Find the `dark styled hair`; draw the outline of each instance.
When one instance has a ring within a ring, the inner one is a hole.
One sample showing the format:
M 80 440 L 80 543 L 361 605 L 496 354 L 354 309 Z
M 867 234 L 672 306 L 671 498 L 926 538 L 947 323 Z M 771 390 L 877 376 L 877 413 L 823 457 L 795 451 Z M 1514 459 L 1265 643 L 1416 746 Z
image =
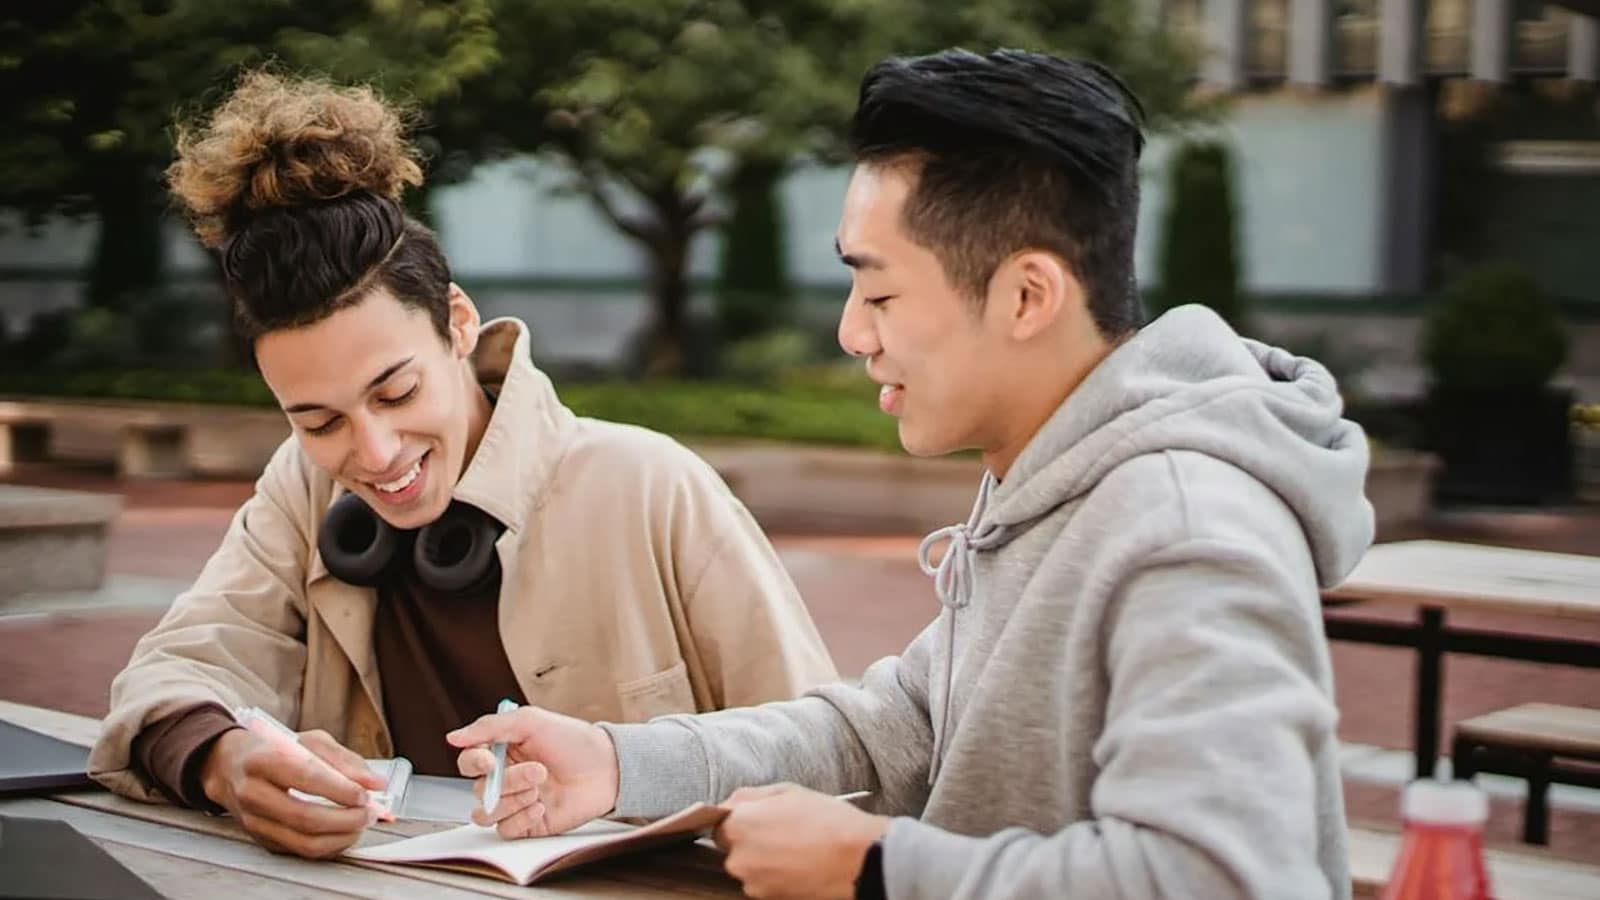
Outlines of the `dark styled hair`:
M 441 337 L 448 338 L 450 269 L 431 230 L 407 215 L 400 201 L 405 187 L 422 184 L 416 151 L 405 139 L 403 115 L 366 87 L 339 87 L 311 79 L 288 79 L 260 70 L 246 75 L 232 94 L 198 127 L 180 127 L 176 160 L 168 169 L 168 182 L 203 244 L 217 252 L 238 335 L 249 346 L 267 332 L 311 324 L 364 299 L 375 287 L 384 287 L 403 304 L 426 311 Z
M 1097 63 L 1005 49 L 982 56 L 958 49 L 927 56 L 889 59 L 875 65 L 864 78 L 851 130 L 851 147 L 857 163 L 915 165 L 918 181 L 902 215 L 909 235 L 938 256 L 948 277 L 961 290 L 981 303 L 996 268 L 1011 254 L 1032 248 L 1053 251 L 1067 263 L 1086 290 L 1090 313 L 1100 333 L 1112 339 L 1137 328 L 1144 320 L 1133 265 L 1139 199 L 1138 162 L 1144 144 L 1142 104 L 1116 75 Z

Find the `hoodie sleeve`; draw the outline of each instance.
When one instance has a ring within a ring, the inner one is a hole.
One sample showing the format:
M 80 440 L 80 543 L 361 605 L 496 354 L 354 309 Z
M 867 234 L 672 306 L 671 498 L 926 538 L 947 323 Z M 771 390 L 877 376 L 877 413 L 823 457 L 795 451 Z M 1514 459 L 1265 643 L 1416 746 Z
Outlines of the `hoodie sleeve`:
M 902 656 L 881 659 L 864 673 L 859 687 L 840 683 L 819 688 L 796 700 L 706 714 L 666 716 L 643 724 L 602 724 L 615 742 L 620 772 L 619 797 L 614 816 L 651 818 L 668 815 L 696 802 L 719 802 L 740 787 L 792 781 L 829 794 L 872 790 L 879 812 L 916 815 L 926 803 L 933 736 L 926 704 L 930 643 L 936 625 L 930 625 L 909 644 Z
M 1091 817 L 1049 835 L 1014 827 L 982 838 L 959 835 L 910 819 L 895 819 L 884 844 L 886 882 L 890 898 L 1159 897 L 1319 897 L 1348 895 L 1349 885 L 1330 884 L 1320 864 L 1319 817 L 1342 812 L 1319 807 L 1313 770 L 1317 754 L 1335 752 L 1332 737 L 1336 712 L 1322 678 L 1320 620 L 1297 599 L 1316 594 L 1270 545 L 1194 537 L 1148 552 L 1127 571 L 1110 596 L 1104 626 L 1109 694 L 1104 730 L 1092 750 L 1098 774 L 1091 796 Z

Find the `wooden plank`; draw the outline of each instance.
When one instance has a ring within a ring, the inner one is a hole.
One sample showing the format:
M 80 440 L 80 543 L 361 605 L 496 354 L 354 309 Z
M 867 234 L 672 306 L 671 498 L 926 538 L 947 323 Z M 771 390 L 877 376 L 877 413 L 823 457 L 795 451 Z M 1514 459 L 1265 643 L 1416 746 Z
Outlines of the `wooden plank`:
M 1496 711 L 1460 722 L 1456 726 L 1456 733 L 1489 742 L 1539 749 L 1585 757 L 1600 757 L 1600 710 L 1541 703 L 1530 703 Z
M 96 840 L 99 845 L 168 900 L 211 900 L 224 896 L 232 900 L 279 900 L 287 896 L 338 898 L 354 897 L 358 895 L 312 890 L 303 885 L 297 885 L 235 869 L 223 868 L 194 860 L 106 840 Z
M 100 729 L 100 721 L 96 719 L 48 709 L 0 700 L 0 718 L 67 742 L 87 747 L 94 744 Z
M 176 827 L 122 817 L 41 798 L 0 802 L 0 813 L 60 820 L 102 844 L 109 842 L 191 862 L 190 866 L 172 863 L 165 867 L 195 881 L 215 885 L 218 881 L 216 873 L 241 873 L 279 883 L 278 896 L 297 893 L 328 892 L 350 896 L 371 896 L 381 893 L 399 898 L 444 896 L 452 900 L 480 900 L 482 893 L 447 889 L 406 878 L 365 871 L 354 867 L 274 855 L 253 844 L 184 830 Z M 225 896 L 221 892 L 198 896 Z
M 713 897 L 740 896 L 736 883 L 703 859 L 666 862 L 660 854 L 647 858 L 601 863 L 565 879 L 558 897 L 599 895 L 647 898 L 692 896 Z M 246 832 L 230 818 L 208 816 L 200 812 L 161 804 L 143 803 L 104 791 L 66 792 L 38 802 L 53 802 L 64 810 L 69 810 L 188 833 L 200 841 L 227 841 L 267 858 L 278 859 L 257 848 Z M 86 747 L 95 741 L 100 725 L 96 719 L 0 700 L 0 718 Z M 478 896 L 529 897 L 527 889 L 469 876 L 414 867 L 395 867 L 351 860 L 344 864 L 382 871 L 416 882 L 471 891 Z M 449 827 L 437 823 L 395 822 L 372 827 L 361 843 L 386 841 Z
M 1493 895 L 1500 900 L 1593 900 L 1600 895 L 1600 866 L 1573 861 L 1530 848 L 1514 850 L 1488 847 L 1485 856 Z M 1354 897 L 1377 897 L 1387 882 L 1400 847 L 1400 835 L 1391 830 L 1351 826 L 1349 833 L 1350 865 Z
M 215 885 L 215 876 L 194 874 L 200 870 L 236 871 L 281 882 L 278 895 L 320 893 L 346 896 L 468 900 L 491 897 L 561 900 L 585 897 L 617 897 L 644 900 L 690 896 L 733 896 L 737 894 L 707 892 L 687 879 L 652 875 L 640 876 L 624 867 L 618 877 L 607 877 L 598 867 L 541 885 L 525 888 L 489 879 L 438 870 L 367 863 L 353 860 L 313 861 L 272 854 L 248 842 L 120 816 L 72 804 L 37 798 L 0 802 L 0 813 L 63 820 L 100 843 L 108 841 L 193 862 L 192 877 Z M 371 833 L 361 843 L 382 842 L 390 837 Z M 168 869 L 191 871 L 180 864 L 169 864 Z
M 1600 621 L 1600 557 L 1435 541 L 1408 541 L 1374 545 L 1344 582 L 1323 594 L 1329 600 L 1362 600 L 1437 606 L 1449 609 L 1483 609 Z
M 721 897 L 740 896 L 735 882 L 701 856 L 685 851 L 684 859 L 666 865 L 662 855 L 654 855 L 647 860 L 621 860 L 589 866 L 573 877 L 585 884 L 612 883 L 606 890 L 621 891 L 627 896 L 694 896 Z M 196 811 L 159 804 L 147 804 L 104 792 L 58 794 L 55 801 L 112 815 L 249 844 L 250 836 L 231 818 L 213 817 Z M 497 896 L 523 897 L 522 889 L 483 879 L 417 867 L 401 867 L 351 860 L 347 864 L 368 866 L 418 880 L 448 885 L 472 884 L 481 893 Z M 363 846 L 451 827 L 437 823 L 397 822 L 373 826 L 359 844 Z M 629 895 L 623 885 L 632 885 L 643 889 Z

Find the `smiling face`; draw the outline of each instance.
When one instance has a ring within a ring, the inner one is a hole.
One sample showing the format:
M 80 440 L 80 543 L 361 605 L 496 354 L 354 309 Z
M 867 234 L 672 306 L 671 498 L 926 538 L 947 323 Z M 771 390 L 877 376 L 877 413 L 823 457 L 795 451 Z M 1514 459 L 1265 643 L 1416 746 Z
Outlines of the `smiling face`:
M 389 524 L 402 529 L 416 529 L 438 518 L 449 505 L 452 491 L 481 439 L 488 417 L 488 404 L 468 361 L 477 341 L 479 321 L 476 309 L 463 292 L 450 287 L 450 337 L 446 341 L 425 311 L 402 304 L 383 288 L 311 325 L 268 332 L 256 341 L 255 352 L 262 375 L 292 423 L 301 446 L 314 463 L 360 497 Z
M 905 166 L 862 165 L 855 170 L 846 193 L 837 238 L 840 257 L 852 270 L 852 288 L 841 317 L 838 336 L 841 346 L 852 355 L 866 357 L 868 375 L 881 385 L 880 408 L 898 418 L 900 442 L 912 455 L 931 456 L 973 447 L 987 449 L 994 443 L 1005 405 L 1008 328 L 998 304 L 980 306 L 951 284 L 937 255 L 910 239 L 903 226 L 903 211 L 915 185 L 916 173 Z

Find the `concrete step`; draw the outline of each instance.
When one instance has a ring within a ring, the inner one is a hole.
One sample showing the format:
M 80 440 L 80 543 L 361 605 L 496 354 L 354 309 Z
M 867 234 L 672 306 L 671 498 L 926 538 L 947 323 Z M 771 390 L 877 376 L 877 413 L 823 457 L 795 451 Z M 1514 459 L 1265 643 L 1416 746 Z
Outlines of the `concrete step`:
M 112 495 L 12 485 L 0 485 L 0 609 L 10 598 L 43 592 L 96 590 L 103 582 L 106 568 L 107 528 L 120 512 L 122 499 Z

